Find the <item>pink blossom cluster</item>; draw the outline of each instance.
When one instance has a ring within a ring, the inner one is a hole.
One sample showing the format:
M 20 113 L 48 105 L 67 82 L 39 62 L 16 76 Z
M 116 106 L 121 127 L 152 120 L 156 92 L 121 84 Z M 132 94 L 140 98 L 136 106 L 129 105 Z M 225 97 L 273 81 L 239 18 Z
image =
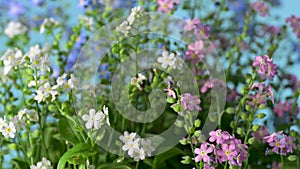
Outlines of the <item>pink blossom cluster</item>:
M 161 12 L 168 13 L 174 8 L 174 4 L 179 4 L 180 2 L 180 0 L 159 0 L 157 1 L 158 7 L 158 11 Z
M 254 83 L 250 89 L 254 91 L 256 93 L 254 94 L 249 94 L 251 100 L 248 101 L 247 104 L 256 109 L 258 106 L 266 104 L 266 100 L 269 98 L 271 99 L 274 104 L 274 96 L 272 88 L 270 84 L 269 84 L 266 86 L 265 82 L 257 82 L 259 83 Z
M 277 154 L 286 155 L 288 154 L 286 153 L 292 153 L 294 152 L 292 151 L 297 149 L 295 142 L 294 144 L 294 138 L 290 136 L 288 136 L 282 133 L 282 131 L 280 132 L 276 132 L 268 136 L 264 137 L 264 142 L 268 143 L 268 144 L 271 148 L 272 149 L 267 151 L 271 151 Z
M 264 80 L 267 76 L 268 79 L 273 80 L 274 76 L 277 75 L 277 68 L 276 64 L 273 63 L 273 59 L 266 55 L 262 56 L 256 56 L 254 61 L 252 65 L 252 66 L 257 67 L 258 67 L 258 71 L 257 71 L 262 77 Z
M 198 105 L 202 102 L 201 101 L 198 97 L 199 96 L 194 96 L 189 93 L 184 93 L 186 94 L 181 95 L 181 103 L 184 110 L 191 110 L 189 111 L 197 110 L 197 111 L 201 110 L 201 107 Z
M 281 118 L 285 116 L 283 115 L 286 113 L 292 113 L 293 111 L 293 103 L 291 103 L 287 101 L 283 102 L 278 102 L 273 109 L 274 113 L 279 117 Z M 297 107 L 295 111 L 296 111 L 297 114 L 299 111 L 299 107 Z
M 258 2 L 254 2 L 249 5 L 253 8 L 254 11 L 258 12 L 260 16 L 264 17 L 266 16 L 270 16 L 269 12 L 269 8 L 267 4 L 264 3 L 264 1 L 260 1 Z
M 289 23 L 290 23 L 290 25 L 293 29 L 293 31 L 297 37 L 300 37 L 300 17 L 295 17 L 297 16 L 293 15 L 290 17 L 286 18 L 286 22 Z
M 199 162 L 201 161 L 205 162 L 204 168 L 209 169 L 211 168 L 214 169 L 214 164 L 221 164 L 226 162 L 226 161 L 232 166 L 242 166 L 242 162 L 246 160 L 247 154 L 246 148 L 247 149 L 247 145 L 243 144 L 242 143 L 240 139 L 237 139 L 226 131 L 218 130 L 214 131 L 209 132 L 210 137 L 209 138 L 209 142 L 206 142 L 202 143 L 200 147 L 195 149 L 194 152 L 197 155 L 195 159 L 195 162 Z
M 203 25 L 200 21 L 199 19 L 195 18 L 193 19 L 188 19 L 185 24 L 184 29 L 184 30 L 189 31 L 194 31 L 194 33 L 197 38 L 197 39 L 195 42 L 188 45 L 188 49 L 185 54 L 186 54 L 186 60 L 192 61 L 190 62 L 193 64 L 195 64 L 201 62 L 204 57 L 205 52 L 204 51 L 204 45 L 203 38 L 205 38 L 209 37 L 210 27 L 207 25 Z

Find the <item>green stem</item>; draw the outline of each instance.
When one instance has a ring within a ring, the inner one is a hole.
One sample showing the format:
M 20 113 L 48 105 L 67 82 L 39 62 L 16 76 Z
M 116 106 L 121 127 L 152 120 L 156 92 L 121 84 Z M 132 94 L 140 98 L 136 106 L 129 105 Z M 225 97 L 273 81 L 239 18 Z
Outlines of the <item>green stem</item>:
M 138 169 L 139 163 L 141 161 L 137 161 L 135 168 L 136 169 Z
M 282 168 L 284 168 L 284 160 L 283 155 L 280 155 L 281 158 Z

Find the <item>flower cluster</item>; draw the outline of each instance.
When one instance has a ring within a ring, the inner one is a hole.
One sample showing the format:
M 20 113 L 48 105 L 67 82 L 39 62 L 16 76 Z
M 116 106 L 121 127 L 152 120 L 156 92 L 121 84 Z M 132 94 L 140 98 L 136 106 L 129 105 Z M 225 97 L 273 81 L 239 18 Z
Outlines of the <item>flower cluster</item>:
M 185 24 L 184 29 L 184 30 L 189 31 L 194 31 L 194 33 L 196 36 L 198 40 L 204 39 L 202 38 L 205 37 L 209 37 L 210 27 L 207 25 L 202 24 L 199 19 L 195 18 L 193 19 L 188 19 Z
M 198 155 L 196 156 L 195 161 L 195 162 L 199 163 L 198 162 L 202 161 L 206 163 L 206 168 L 214 168 L 213 165 L 218 163 L 221 164 L 227 161 L 229 162 L 229 165 L 234 166 L 242 166 L 242 162 L 246 160 L 247 154 L 246 148 L 247 149 L 247 145 L 243 144 L 242 143 L 240 139 L 236 139 L 235 137 L 230 135 L 227 131 L 217 130 L 209 133 L 210 137 L 209 138 L 209 142 L 205 142 L 201 144 L 200 148 L 195 148 L 194 153 Z
M 100 129 L 103 124 L 104 126 L 105 122 L 109 127 L 110 125 L 109 116 L 108 112 L 108 108 L 104 105 L 103 107 L 103 111 L 98 111 L 97 113 L 95 109 L 91 109 L 89 110 L 89 114 L 85 114 L 82 116 L 82 120 L 85 121 L 86 121 L 85 127 L 88 129 L 92 129 L 92 128 L 96 129 Z
M 292 113 L 293 111 L 292 106 L 293 108 L 293 103 L 291 103 L 287 101 L 283 102 L 279 102 L 274 106 L 273 111 L 277 116 L 281 118 L 285 116 L 283 115 L 286 113 Z M 296 107 L 296 112 L 298 115 L 299 109 L 299 107 Z
M 44 33 L 45 29 L 49 28 L 53 28 L 59 25 L 59 22 L 50 17 L 51 18 L 45 18 L 40 27 L 40 32 L 41 34 Z
M 136 134 L 138 133 L 129 133 L 126 131 L 125 131 L 123 136 L 122 134 L 119 138 L 123 143 L 122 149 L 123 151 L 127 151 L 128 155 L 132 158 L 134 158 L 135 161 L 144 160 L 146 155 L 151 157 L 151 153 L 155 150 L 153 146 L 152 145 L 151 140 L 147 139 L 139 138 L 141 137 Z
M 247 104 L 254 108 L 256 108 L 255 109 L 261 105 L 265 105 L 268 98 L 270 98 L 273 103 L 274 103 L 274 96 L 272 88 L 270 84 L 269 84 L 266 86 L 265 82 L 260 82 L 262 83 L 257 82 L 259 83 L 253 83 L 253 84 L 250 89 L 254 91 L 254 94 L 249 94 L 250 99 L 251 98 L 250 102 L 248 99 Z
M 44 157 L 43 156 L 42 161 L 38 162 L 36 165 L 32 165 L 31 164 L 30 169 L 53 169 L 52 165 L 51 167 L 51 162 Z
M 10 71 L 13 67 L 14 68 L 19 65 L 23 62 L 23 57 L 22 53 L 19 49 L 15 48 L 14 50 L 10 49 L 7 50 L 1 58 L 2 61 L 3 59 L 4 69 L 4 75 L 7 75 Z
M 6 138 L 15 138 L 16 133 L 24 129 L 25 129 L 25 125 L 28 121 L 28 124 L 30 121 L 37 122 L 38 122 L 39 118 L 37 113 L 33 110 L 23 109 L 19 111 L 17 115 L 12 116 L 10 119 L 10 121 L 8 121 L 2 118 L 0 118 L 0 131 L 2 135 Z
M 264 142 L 268 143 L 268 144 L 271 148 L 271 150 L 267 150 L 267 152 L 270 151 L 274 152 L 274 153 L 283 155 L 287 155 L 287 153 L 292 153 L 294 149 L 295 150 L 297 149 L 296 145 L 294 142 L 294 138 L 286 135 L 281 132 L 276 132 L 268 136 L 264 137 Z
M 195 64 L 199 62 L 202 62 L 202 60 L 204 57 L 204 51 L 203 53 L 204 44 L 202 40 L 199 40 L 194 43 L 188 45 L 188 50 L 186 52 L 186 58 L 184 59 L 191 61 L 192 64 Z
M 27 30 L 27 27 L 21 23 L 19 22 L 11 21 L 7 24 L 9 25 L 5 28 L 4 32 L 9 38 L 13 38 L 15 36 L 24 34 Z
M 141 88 L 141 84 L 142 85 L 144 80 L 146 80 L 146 78 L 142 73 L 138 73 L 138 77 L 135 77 L 131 78 L 131 85 L 138 86 L 136 87 Z
M 144 13 L 143 9 L 139 6 L 140 7 L 135 7 L 131 9 L 131 13 L 124 22 L 123 22 L 118 26 L 116 27 L 116 31 L 121 33 L 125 35 L 123 36 L 128 36 L 128 35 L 130 31 L 134 26 L 134 24 L 133 26 L 135 20 L 143 16 L 144 16 L 145 13 Z
M 258 67 L 258 71 L 257 71 L 262 77 L 264 80 L 267 76 L 268 79 L 273 80 L 274 76 L 277 75 L 277 68 L 276 64 L 273 63 L 273 59 L 266 55 L 262 56 L 256 56 L 254 61 L 252 65 L 252 66 L 257 67 Z
M 180 2 L 180 0 L 158 0 L 157 2 L 158 6 L 158 10 L 159 12 L 170 13 L 170 12 L 174 7 L 175 3 L 176 4 L 178 5 Z
M 202 102 L 201 101 L 198 97 L 199 96 L 194 96 L 189 93 L 184 93 L 186 94 L 181 95 L 181 99 L 180 99 L 182 106 L 184 110 L 188 110 L 192 111 L 195 110 L 200 111 L 201 109 L 202 108 L 198 105 Z
M 286 22 L 289 23 L 290 23 L 290 25 L 293 29 L 293 31 L 297 37 L 300 37 L 300 17 L 297 17 L 293 15 L 291 16 L 287 18 L 286 17 Z
M 253 8 L 253 10 L 259 13 L 260 15 L 260 16 L 264 17 L 265 16 L 270 16 L 269 12 L 269 8 L 267 4 L 266 4 L 262 1 L 258 1 L 260 2 L 254 2 L 249 5 Z
M 163 51 L 162 54 L 162 56 L 157 58 L 157 62 L 161 64 L 161 66 L 163 69 L 167 69 L 168 67 L 172 67 L 174 69 L 180 69 L 182 67 L 182 63 L 180 59 L 179 60 L 180 55 L 178 54 L 175 55 L 174 53 L 170 53 L 170 55 L 168 51 Z

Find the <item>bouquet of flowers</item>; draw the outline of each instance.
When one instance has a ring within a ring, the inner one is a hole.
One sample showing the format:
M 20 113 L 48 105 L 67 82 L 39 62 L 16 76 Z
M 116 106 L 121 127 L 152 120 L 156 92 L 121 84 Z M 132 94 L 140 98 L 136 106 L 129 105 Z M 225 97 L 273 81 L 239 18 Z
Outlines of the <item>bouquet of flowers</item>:
M 218 169 L 261 169 L 300 169 L 300 124 L 299 103 L 300 87 L 298 70 L 300 45 L 300 17 L 294 15 L 284 18 L 286 22 L 280 22 L 277 16 L 272 13 L 275 8 L 280 9 L 283 2 L 276 0 L 214 0 L 210 1 L 194 0 L 79 0 L 79 2 L 30 0 L 19 2 L 13 0 L 4 2 L 1 8 L 1 23 L 0 71 L 2 75 L 0 81 L 0 168 L 33 169 L 69 168 L 80 169 L 167 169 L 171 168 Z

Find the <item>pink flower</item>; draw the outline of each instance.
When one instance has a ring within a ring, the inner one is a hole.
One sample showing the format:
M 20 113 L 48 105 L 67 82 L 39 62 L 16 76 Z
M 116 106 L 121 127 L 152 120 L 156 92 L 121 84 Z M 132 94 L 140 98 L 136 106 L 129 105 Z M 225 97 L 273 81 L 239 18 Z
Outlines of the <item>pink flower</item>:
M 201 102 L 201 100 L 197 97 L 199 96 L 192 96 L 192 95 L 188 93 L 184 93 L 186 94 L 181 95 L 181 103 L 183 107 L 184 111 L 185 110 L 187 109 L 191 111 L 196 110 L 198 111 L 202 109 L 201 108 L 199 105 Z
M 199 40 L 194 43 L 188 45 L 188 51 L 186 51 L 186 60 L 190 60 L 192 64 L 196 64 L 197 63 L 202 62 L 202 60 L 204 57 L 203 50 L 204 44 L 202 40 Z
M 256 140 L 264 141 L 263 140 L 263 138 L 269 135 L 269 131 L 267 127 L 265 126 L 260 126 L 260 128 L 258 129 L 259 130 L 251 134 L 256 138 Z
M 275 160 L 272 164 L 272 169 L 282 169 L 282 163 L 279 162 L 278 164 Z
M 274 76 L 277 75 L 277 67 L 273 62 L 272 58 L 268 58 L 270 57 L 266 55 L 262 56 L 264 57 L 260 56 L 256 56 L 254 61 L 252 65 L 252 66 L 257 67 L 259 67 L 258 71 L 257 71 L 262 77 L 264 80 L 267 76 L 270 80 L 273 80 Z
M 260 15 L 260 16 L 264 17 L 265 16 L 270 16 L 269 11 L 269 7 L 262 1 L 258 1 L 260 2 L 255 2 L 250 4 L 250 5 L 253 9 L 255 11 L 259 13 Z
M 215 167 L 208 165 L 210 164 L 205 163 L 203 169 L 215 169 Z
M 171 90 L 171 83 L 169 80 L 167 89 L 165 89 L 163 90 L 167 92 L 169 97 L 174 97 L 172 98 L 176 99 L 176 94 L 172 88 Z
M 217 152 L 220 157 L 222 162 L 224 162 L 228 160 L 229 161 L 233 161 L 233 157 L 235 157 L 238 153 L 236 152 L 236 148 L 234 144 L 229 144 L 231 145 L 225 144 L 223 144 L 221 145 L 222 149 L 217 151 Z
M 186 22 L 186 25 L 184 26 L 184 30 L 188 31 L 196 29 L 197 25 L 200 24 L 200 20 L 196 18 L 192 19 L 188 19 Z
M 157 2 L 159 6 L 158 9 L 159 12 L 169 13 L 171 9 L 172 10 L 174 6 L 174 4 L 179 4 L 180 2 L 180 0 L 158 0 Z
M 209 162 L 210 160 L 210 156 L 209 158 L 208 153 L 211 153 L 213 150 L 212 145 L 206 142 L 205 142 L 203 143 L 202 143 L 200 148 L 196 148 L 194 151 L 195 155 L 196 153 L 197 155 L 195 159 L 195 163 L 196 161 L 197 163 L 201 161 L 205 162 Z
M 293 15 L 290 17 L 286 18 L 286 22 L 289 23 L 290 23 L 290 25 L 293 29 L 293 31 L 297 37 L 300 37 L 300 17 L 297 17 Z
M 217 144 L 222 144 L 224 141 L 229 139 L 230 138 L 230 134 L 226 131 L 221 132 L 223 131 L 219 129 L 220 130 L 212 131 L 208 134 L 210 135 L 209 141 L 211 142 L 215 142 L 215 140 Z

